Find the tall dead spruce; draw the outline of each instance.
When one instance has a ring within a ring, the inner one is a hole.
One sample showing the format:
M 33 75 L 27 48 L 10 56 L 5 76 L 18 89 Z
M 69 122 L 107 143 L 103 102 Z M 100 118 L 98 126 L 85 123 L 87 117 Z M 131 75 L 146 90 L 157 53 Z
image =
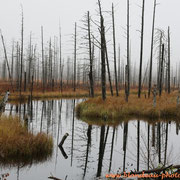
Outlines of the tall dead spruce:
M 90 19 L 90 15 L 88 10 L 88 34 L 89 48 L 89 53 L 90 67 L 89 75 L 90 85 L 90 93 L 91 97 L 94 97 L 94 87 L 93 72 L 93 58 L 92 47 L 91 38 L 91 34 Z
M 100 0 L 98 0 L 99 7 L 100 17 L 100 28 L 101 44 L 101 67 L 102 65 L 101 70 L 101 78 L 102 94 L 102 99 L 105 100 L 106 98 L 106 69 L 105 65 L 106 67 L 105 60 L 105 52 L 106 48 L 105 41 L 105 33 L 104 20 L 101 9 L 101 5 Z
M 130 20 L 129 7 L 130 5 L 129 0 L 127 0 L 127 70 L 126 68 L 127 74 L 127 94 L 129 97 L 130 89 L 130 47 L 129 49 L 130 45 Z
M 114 54 L 114 66 L 115 80 L 116 92 L 116 96 L 119 96 L 118 87 L 118 83 L 117 73 L 117 69 L 116 65 L 117 67 L 116 60 L 116 42 L 115 31 L 115 27 L 114 12 L 114 6 L 112 3 L 112 16 L 113 30 L 113 40 Z
M 141 95 L 141 85 L 142 81 L 141 83 L 142 79 L 142 67 L 143 53 L 143 47 L 144 33 L 144 18 L 145 4 L 145 0 L 143 0 L 142 9 L 142 15 L 141 30 L 141 40 L 140 55 L 140 61 L 139 76 L 139 80 L 138 95 L 139 99 Z
M 154 0 L 154 6 L 153 17 L 152 32 L 151 43 L 151 47 L 150 62 L 149 76 L 149 80 L 148 93 L 148 97 L 150 97 L 151 90 L 152 84 L 152 67 L 153 53 L 154 39 L 154 32 L 155 22 L 156 8 L 156 0 Z
M 23 69 L 23 51 L 24 37 L 24 21 L 23 8 L 22 9 L 22 20 L 21 24 L 22 22 L 21 27 L 21 52 L 20 59 L 21 63 L 19 64 L 21 64 L 20 73 L 20 94 L 21 96 L 22 84 L 22 75 L 23 71 L 22 73 Z
M 169 95 L 171 91 L 170 88 L 170 27 L 168 27 L 168 91 Z
M 75 23 L 75 27 L 74 42 L 74 68 L 73 83 L 73 90 L 75 93 L 76 89 L 76 63 L 77 49 L 77 23 Z

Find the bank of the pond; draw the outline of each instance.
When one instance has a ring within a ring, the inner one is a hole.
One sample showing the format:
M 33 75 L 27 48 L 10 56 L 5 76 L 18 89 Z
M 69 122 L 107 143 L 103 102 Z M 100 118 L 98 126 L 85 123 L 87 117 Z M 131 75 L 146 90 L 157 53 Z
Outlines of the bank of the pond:
M 170 95 L 164 93 L 161 97 L 157 97 L 157 100 L 156 107 L 153 107 L 153 98 L 147 98 L 143 97 L 139 99 L 135 94 L 130 96 L 128 102 L 126 102 L 124 96 L 118 97 L 108 97 L 104 102 L 101 97 L 93 98 L 91 98 L 81 103 L 76 106 L 76 115 L 80 118 L 86 118 L 93 119 L 98 121 L 98 119 L 118 120 L 122 120 L 132 118 L 142 118 L 147 119 L 151 121 L 159 119 L 172 119 L 178 121 L 180 118 L 180 107 L 177 103 L 176 98 L 177 98 L 177 94 L 175 92 Z
M 6 116 L 4 116 L 4 115 L 0 117 L 0 163 L 11 164 L 15 164 L 21 162 L 26 163 L 31 162 L 31 163 L 35 161 L 36 162 L 47 160 L 52 155 L 53 149 L 53 142 L 52 137 L 50 137 L 43 133 L 39 133 L 35 135 L 30 132 L 28 132 L 27 128 L 20 122 L 18 117 Z
M 78 90 L 76 92 L 72 91 L 66 91 L 62 92 L 56 91 L 44 92 L 33 92 L 32 95 L 32 99 L 35 100 L 50 100 L 66 98 L 77 98 L 75 99 L 82 98 L 88 98 L 89 96 L 89 95 L 88 91 Z M 31 94 L 30 92 L 23 92 L 22 91 L 21 96 L 19 92 L 10 92 L 10 96 L 9 97 L 8 102 L 12 104 L 16 104 L 22 102 L 20 103 L 24 103 L 28 102 L 28 100 Z M 97 91 L 95 97 L 101 96 L 101 92 L 99 91 Z M 5 94 L 5 93 L 6 92 L 2 93 L 0 99 L 2 99 Z
M 33 92 L 32 95 L 32 99 L 35 100 L 45 100 L 52 99 L 69 98 L 76 98 L 89 97 L 89 95 L 87 91 L 76 91 L 78 92 L 68 91 L 63 92 L 55 91 L 56 92 L 50 91 L 52 92 Z M 19 92 L 13 92 L 15 93 L 10 92 L 9 101 L 10 103 L 27 102 L 29 97 L 30 97 L 31 93 L 29 92 L 23 92 L 22 91 L 21 96 Z M 3 96 L 5 94 L 2 94 L 2 98 Z
M 35 100 L 49 100 L 53 99 L 70 98 L 87 98 L 91 95 L 89 95 L 89 91 L 86 89 L 87 90 L 81 89 L 77 89 L 74 93 L 73 89 L 67 89 L 63 91 L 62 92 L 58 90 L 54 91 L 47 91 L 43 92 L 39 90 L 33 91 L 32 94 L 32 99 Z M 8 100 L 11 104 L 24 103 L 28 102 L 29 96 L 30 98 L 31 92 L 29 91 L 25 91 L 27 92 L 22 91 L 20 96 L 20 92 L 16 91 L 15 92 L 11 91 L 10 90 L 10 95 Z M 101 91 L 98 87 L 96 90 L 95 88 L 95 97 L 97 97 L 101 96 Z M 2 91 L 0 95 L 0 99 L 2 99 L 6 92 L 4 91 Z M 130 92 L 133 94 L 137 94 L 137 90 L 135 89 Z M 107 95 L 109 96 L 111 95 L 110 91 L 107 91 Z M 124 93 L 124 91 L 120 91 L 119 93 L 120 95 Z M 144 91 L 143 94 L 145 93 Z

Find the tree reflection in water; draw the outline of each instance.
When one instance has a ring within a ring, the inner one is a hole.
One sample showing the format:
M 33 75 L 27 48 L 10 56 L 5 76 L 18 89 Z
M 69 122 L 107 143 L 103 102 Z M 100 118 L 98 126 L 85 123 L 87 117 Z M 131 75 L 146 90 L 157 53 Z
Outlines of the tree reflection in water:
M 160 163 L 167 166 L 171 164 L 180 164 L 180 158 L 179 151 L 180 145 L 177 143 L 179 139 L 179 123 L 169 122 L 158 122 L 153 124 L 149 124 L 145 121 L 137 120 L 117 124 L 109 123 L 109 125 L 101 124 L 96 124 L 97 120 L 91 121 L 85 120 L 86 122 L 77 119 L 75 115 L 75 106 L 82 100 L 62 99 L 63 100 L 32 101 L 32 104 L 21 104 L 21 108 L 17 105 L 7 105 L 5 113 L 12 114 L 20 114 L 22 119 L 28 130 L 34 133 L 43 132 L 53 136 L 54 140 L 54 154 L 50 161 L 43 162 L 43 164 L 31 164 L 28 171 L 26 170 L 28 166 L 21 166 L 11 167 L 8 171 L 11 175 L 7 180 L 14 180 L 13 177 L 17 177 L 17 168 L 18 170 L 18 178 L 28 180 L 32 179 L 35 174 L 43 179 L 47 179 L 51 172 L 57 177 L 63 179 L 67 176 L 67 179 L 92 179 L 98 177 L 103 177 L 108 173 L 114 173 L 133 170 L 139 168 L 139 170 L 157 168 Z M 63 145 L 63 149 L 60 150 L 57 146 L 66 132 L 69 135 Z M 6 172 L 8 167 L 1 166 L 1 171 Z M 29 108 L 33 107 L 31 112 Z

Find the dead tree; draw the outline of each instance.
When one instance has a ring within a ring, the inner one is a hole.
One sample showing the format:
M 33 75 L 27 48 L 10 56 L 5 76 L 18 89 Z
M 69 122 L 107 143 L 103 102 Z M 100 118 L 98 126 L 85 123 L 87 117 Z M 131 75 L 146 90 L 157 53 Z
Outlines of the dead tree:
M 12 51 L 11 64 L 11 76 L 13 82 L 14 67 L 14 42 L 13 40 L 12 47 Z
M 76 63 L 77 49 L 77 23 L 75 23 L 75 27 L 74 42 L 74 68 L 73 83 L 73 90 L 75 93 L 76 89 Z
M 118 87 L 117 71 L 117 69 L 116 65 L 117 67 L 116 62 L 116 44 L 115 29 L 114 14 L 114 7 L 112 2 L 112 16 L 113 30 L 113 40 L 114 54 L 114 66 L 115 80 L 116 92 L 116 96 L 119 96 Z
M 22 20 L 21 24 L 22 22 L 21 27 L 21 54 L 20 59 L 21 63 L 20 76 L 20 94 L 21 96 L 22 84 L 22 78 L 23 64 L 23 51 L 24 37 L 24 19 L 23 10 L 23 6 L 22 9 Z
M 101 70 L 101 78 L 102 94 L 102 99 L 105 100 L 106 98 L 106 70 L 105 57 L 106 47 L 105 43 L 106 45 L 105 40 L 105 33 L 104 20 L 101 9 L 101 5 L 100 0 L 98 0 L 99 7 L 100 17 L 100 28 L 101 44 L 101 67 L 102 65 Z
M 53 87 L 53 81 L 52 68 L 52 48 L 51 39 L 50 37 L 49 46 L 49 85 L 52 89 Z
M 94 97 L 94 87 L 93 72 L 93 59 L 92 55 L 93 57 L 92 50 L 91 45 L 92 47 L 91 38 L 91 34 L 90 19 L 90 15 L 88 10 L 88 34 L 89 48 L 89 52 L 90 66 L 89 76 L 90 84 L 90 93 L 91 97 Z
M 152 82 L 152 67 L 153 53 L 154 39 L 154 32 L 155 22 L 156 8 L 156 0 L 154 0 L 154 4 L 153 19 L 152 30 L 151 45 L 151 50 L 150 59 L 150 63 L 149 78 L 149 82 L 148 93 L 148 97 L 150 97 Z
M 31 41 L 32 37 L 31 39 L 31 32 L 30 34 L 30 38 L 29 51 L 29 59 L 28 59 L 29 61 L 29 65 L 28 70 L 29 70 L 28 75 L 28 85 L 31 81 L 31 73 L 32 59 L 32 44 L 31 46 L 32 39 Z
M 104 20 L 102 15 L 101 18 L 101 62 L 102 64 L 101 73 L 102 89 L 102 97 L 104 101 L 106 98 L 106 69 L 105 65 L 106 67 L 105 60 L 105 40 L 104 42 L 105 37 L 104 39 L 105 34 L 104 25 Z
M 127 0 L 127 87 L 128 95 L 129 97 L 130 89 L 130 50 L 129 46 L 130 48 L 129 44 L 130 46 L 130 41 L 129 36 L 130 38 L 130 25 L 129 20 L 130 22 L 129 7 L 129 0 Z
M 164 44 L 162 44 L 162 53 L 161 64 L 160 77 L 159 90 L 159 96 L 161 96 L 162 90 L 162 84 L 163 72 L 163 68 L 164 54 Z
M 44 58 L 44 48 L 43 35 L 43 26 L 41 26 L 41 43 L 42 47 L 41 45 L 42 51 L 42 76 L 43 90 L 43 94 L 45 91 L 45 71 Z
M 139 76 L 139 80 L 138 95 L 139 99 L 141 95 L 141 88 L 142 74 L 142 67 L 143 53 L 143 47 L 144 33 L 144 18 L 145 4 L 145 0 L 143 0 L 142 9 L 142 15 L 141 30 L 141 42 L 140 57 L 140 61 Z
M 161 63 L 162 49 L 162 43 L 163 37 L 163 33 L 160 29 L 159 34 L 160 32 L 159 48 L 159 59 L 158 57 L 159 61 L 159 64 L 157 78 L 157 87 L 159 90 L 160 77 Z
M 109 81 L 110 88 L 111 94 L 112 97 L 114 93 L 113 94 L 113 90 L 112 83 L 110 70 L 109 61 L 107 47 L 106 38 L 105 40 L 105 51 L 106 59 L 107 69 Z
M 62 65 L 62 42 L 61 38 L 62 40 L 61 35 L 61 27 L 59 27 L 59 49 L 60 47 L 59 51 L 60 65 L 59 69 L 60 81 L 60 89 L 62 93 L 62 88 L 63 84 L 62 79 L 63 73 L 62 75 L 63 70 Z
M 6 63 L 8 68 L 9 77 L 11 84 L 11 86 L 14 93 L 13 85 L 12 80 L 12 79 L 10 71 L 10 69 L 8 61 L 6 49 L 3 36 L 1 32 L 1 36 L 3 47 L 5 58 Z
M 119 44 L 118 51 L 118 80 L 119 90 L 121 87 L 121 74 L 120 76 L 121 72 L 121 69 L 120 64 L 121 66 L 120 62 L 121 58 L 120 57 L 120 46 Z
M 128 65 L 126 65 L 125 68 L 125 97 L 127 103 L 128 101 L 128 95 L 129 97 L 128 90 Z
M 168 69 L 168 92 L 170 95 L 170 27 L 168 27 L 168 67 L 167 65 Z

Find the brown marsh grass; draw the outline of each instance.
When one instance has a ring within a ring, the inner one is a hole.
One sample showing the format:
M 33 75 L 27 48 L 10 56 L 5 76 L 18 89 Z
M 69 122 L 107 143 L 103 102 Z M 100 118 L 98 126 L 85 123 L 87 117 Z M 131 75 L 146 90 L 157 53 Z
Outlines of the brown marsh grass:
M 52 137 L 50 137 L 43 133 L 39 133 L 35 135 L 28 131 L 26 128 L 19 119 L 18 117 L 6 116 L 2 115 L 0 118 L 0 162 L 3 163 L 8 164 L 8 163 L 12 164 L 20 162 L 24 162 L 26 163 L 34 161 L 39 162 L 37 161 L 42 161 L 47 159 L 52 155 L 53 149 L 53 142 Z
M 131 94 L 127 103 L 125 100 L 124 95 L 122 92 L 119 97 L 112 97 L 108 96 L 106 100 L 104 102 L 101 97 L 91 98 L 77 105 L 76 109 L 76 113 L 78 117 L 83 118 L 97 119 L 116 120 L 122 120 L 136 118 L 150 119 L 151 121 L 159 119 L 172 119 L 176 120 L 176 121 L 180 119 L 180 107 L 177 103 L 176 98 L 177 100 L 177 92 L 174 92 L 169 95 L 170 94 L 163 93 L 162 97 L 157 96 L 157 102 L 156 107 L 153 107 L 153 97 L 149 98 L 145 98 L 143 95 L 139 100 L 136 93 Z

